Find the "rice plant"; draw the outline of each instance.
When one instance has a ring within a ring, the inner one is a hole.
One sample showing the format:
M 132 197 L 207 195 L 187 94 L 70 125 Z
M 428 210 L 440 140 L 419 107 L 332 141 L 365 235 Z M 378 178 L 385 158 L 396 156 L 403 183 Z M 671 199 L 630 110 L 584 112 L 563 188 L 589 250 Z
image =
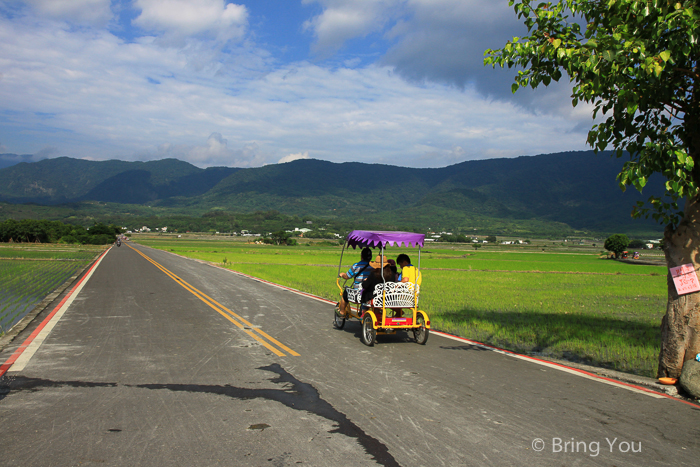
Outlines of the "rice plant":
M 63 247 L 59 248 L 43 245 L 11 245 L 5 244 L 0 247 L 0 295 L 0 332 L 5 333 L 28 313 L 51 292 L 63 283 L 80 269 L 85 266 L 102 250 L 91 247 Z

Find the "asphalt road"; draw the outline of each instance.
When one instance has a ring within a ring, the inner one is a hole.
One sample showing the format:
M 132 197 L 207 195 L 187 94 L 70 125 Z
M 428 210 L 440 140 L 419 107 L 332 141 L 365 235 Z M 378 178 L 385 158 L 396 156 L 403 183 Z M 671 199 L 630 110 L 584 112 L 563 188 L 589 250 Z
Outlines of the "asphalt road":
M 700 408 L 663 397 L 653 397 L 434 335 L 423 347 L 402 336 L 385 336 L 371 349 L 359 341 L 359 321 L 349 322 L 342 331 L 331 327 L 331 305 L 218 268 L 133 244 L 110 250 L 31 359 L 10 369 L 0 382 L 0 465 L 15 466 L 171 466 L 227 465 L 274 466 L 298 465 L 327 466 L 443 466 L 572 465 L 635 466 L 700 465 Z M 4 363 L 32 331 L 30 326 L 0 356 Z

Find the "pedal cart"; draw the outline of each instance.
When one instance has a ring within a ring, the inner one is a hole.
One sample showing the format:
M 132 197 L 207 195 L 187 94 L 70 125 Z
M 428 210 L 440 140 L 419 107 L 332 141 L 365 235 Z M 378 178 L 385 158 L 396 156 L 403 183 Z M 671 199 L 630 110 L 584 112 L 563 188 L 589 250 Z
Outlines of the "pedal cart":
M 420 270 L 420 250 L 424 245 L 425 234 L 390 231 L 369 231 L 355 230 L 348 235 L 342 249 L 336 283 L 342 296 L 346 291 L 350 310 L 348 315 L 341 315 L 339 305 L 336 305 L 334 316 L 334 327 L 342 329 L 347 319 L 355 318 L 361 321 L 362 326 L 361 337 L 363 343 L 369 346 L 374 346 L 378 334 L 392 334 L 398 331 L 412 331 L 416 342 L 420 344 L 426 344 L 429 335 L 430 323 L 427 313 L 418 309 L 419 286 L 418 281 L 419 273 L 415 272 L 416 282 L 387 282 L 382 271 L 382 282 L 375 286 L 372 300 L 366 303 L 361 303 L 362 289 L 351 288 L 354 279 L 347 279 L 341 284 L 341 274 L 343 267 L 343 255 L 347 247 L 358 248 L 380 248 L 381 263 L 385 263 L 385 250 L 387 246 L 408 247 L 418 247 L 418 270 Z M 350 286 L 346 285 L 350 280 Z

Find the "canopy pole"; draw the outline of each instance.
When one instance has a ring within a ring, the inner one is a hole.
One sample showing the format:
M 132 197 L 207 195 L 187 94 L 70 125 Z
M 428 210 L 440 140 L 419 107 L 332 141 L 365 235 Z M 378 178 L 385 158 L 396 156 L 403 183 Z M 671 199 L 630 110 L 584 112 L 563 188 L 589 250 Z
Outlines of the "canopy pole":
M 342 265 L 342 261 L 345 248 L 347 244 L 347 236 L 346 239 L 343 245 L 341 252 L 340 262 L 339 263 L 337 276 L 339 277 L 341 272 Z
M 386 310 L 385 298 L 386 292 L 386 280 L 384 276 L 384 252 L 385 244 L 381 242 L 381 261 L 380 265 L 382 278 L 384 286 L 382 290 L 382 326 L 385 326 L 386 316 L 387 315 Z
M 380 265 L 381 269 L 381 273 L 384 284 L 386 282 L 383 271 L 384 257 L 384 246 L 382 243 L 381 248 L 381 263 Z

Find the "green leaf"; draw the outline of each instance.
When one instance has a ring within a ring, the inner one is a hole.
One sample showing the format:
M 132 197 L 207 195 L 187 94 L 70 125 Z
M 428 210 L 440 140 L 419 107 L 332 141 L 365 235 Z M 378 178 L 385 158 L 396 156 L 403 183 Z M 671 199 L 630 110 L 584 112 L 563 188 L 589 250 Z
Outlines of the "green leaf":
M 685 72 L 671 73 L 672 63 L 691 71 L 695 68 L 700 34 L 700 10 L 697 6 L 698 0 L 567 0 L 556 2 L 549 0 L 509 0 L 527 27 L 527 36 L 512 40 L 507 47 L 490 52 L 488 63 L 513 66 L 526 71 L 518 77 L 512 91 L 528 86 L 535 88 L 567 74 L 572 86 L 571 103 L 575 108 L 579 102 L 593 106 L 593 116 L 596 121 L 587 137 L 588 144 L 596 151 L 610 149 L 618 157 L 632 155 L 629 163 L 623 166 L 618 181 L 624 186 L 643 189 L 654 172 L 665 177 L 667 192 L 676 200 L 681 197 L 697 196 L 700 189 L 700 175 L 694 172 L 694 156 L 700 159 L 700 151 L 689 148 L 686 136 L 697 132 L 683 119 L 660 111 L 670 103 L 690 110 L 697 106 L 692 93 L 688 91 L 690 76 Z M 674 210 L 678 205 L 659 202 L 653 208 L 659 219 L 681 219 Z M 637 212 L 644 212 L 641 206 Z
M 653 69 L 654 74 L 658 77 L 663 72 L 663 68 L 660 64 L 656 64 Z
M 512 93 L 514 93 L 518 90 L 519 86 L 518 83 L 514 83 L 511 85 L 511 89 Z
M 687 158 L 686 154 L 682 151 L 676 151 L 675 153 L 679 162 L 683 165 L 685 165 L 686 159 Z

